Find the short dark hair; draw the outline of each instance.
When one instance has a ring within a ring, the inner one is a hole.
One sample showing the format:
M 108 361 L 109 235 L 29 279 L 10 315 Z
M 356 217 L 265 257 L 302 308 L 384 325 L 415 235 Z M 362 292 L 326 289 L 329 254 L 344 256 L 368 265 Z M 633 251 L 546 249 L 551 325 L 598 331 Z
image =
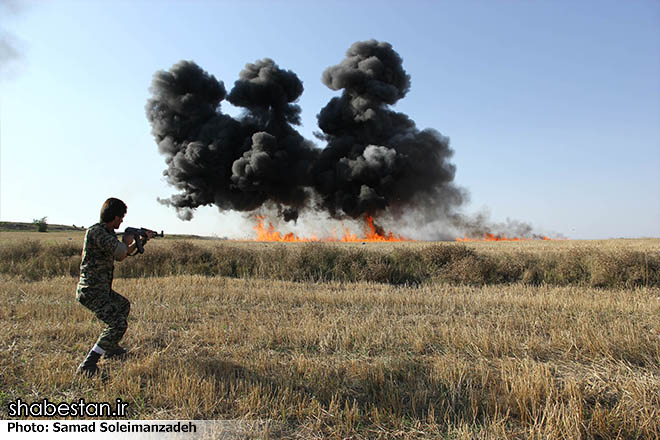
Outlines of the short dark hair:
M 124 202 L 116 198 L 111 197 L 106 200 L 103 205 L 101 209 L 100 217 L 100 221 L 105 223 L 110 222 L 116 217 L 120 217 L 124 216 L 127 211 L 127 207 Z

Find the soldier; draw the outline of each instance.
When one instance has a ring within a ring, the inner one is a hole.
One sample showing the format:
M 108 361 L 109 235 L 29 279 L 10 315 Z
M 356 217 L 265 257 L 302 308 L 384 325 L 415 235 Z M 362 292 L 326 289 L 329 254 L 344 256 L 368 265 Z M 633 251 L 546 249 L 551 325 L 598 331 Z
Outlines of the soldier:
M 100 222 L 90 227 L 85 235 L 80 274 L 76 297 L 79 302 L 94 313 L 96 317 L 107 325 L 83 362 L 79 366 L 77 371 L 90 377 L 98 372 L 97 362 L 101 356 L 109 358 L 123 355 L 127 351 L 118 344 L 127 329 L 127 319 L 130 309 L 130 301 L 112 289 L 114 260 L 122 261 L 136 249 L 135 238 L 129 234 L 124 234 L 123 241 L 118 240 L 114 230 L 119 228 L 127 211 L 126 205 L 120 199 L 110 198 L 103 203 L 100 215 Z M 149 233 L 147 239 L 152 237 Z

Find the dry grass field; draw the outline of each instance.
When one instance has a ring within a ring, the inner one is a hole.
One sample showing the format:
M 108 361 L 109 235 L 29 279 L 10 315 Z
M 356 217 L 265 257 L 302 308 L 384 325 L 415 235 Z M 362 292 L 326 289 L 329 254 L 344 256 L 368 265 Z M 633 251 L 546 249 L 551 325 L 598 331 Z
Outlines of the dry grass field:
M 126 359 L 100 362 L 107 379 L 83 379 L 73 373 L 103 327 L 75 298 L 76 273 L 82 237 L 66 233 L 4 233 L 0 233 L 0 331 L 5 342 L 0 347 L 0 407 L 6 419 L 7 403 L 19 398 L 28 401 L 115 401 L 118 397 L 129 403 L 128 419 L 229 419 L 269 421 L 268 428 L 252 435 L 271 438 L 624 439 L 660 438 L 660 245 L 658 240 L 614 240 L 598 242 L 444 243 L 290 245 L 202 240 L 153 240 L 147 247 L 147 254 L 117 264 L 114 288 L 132 301 L 129 329 L 123 341 L 131 352 Z

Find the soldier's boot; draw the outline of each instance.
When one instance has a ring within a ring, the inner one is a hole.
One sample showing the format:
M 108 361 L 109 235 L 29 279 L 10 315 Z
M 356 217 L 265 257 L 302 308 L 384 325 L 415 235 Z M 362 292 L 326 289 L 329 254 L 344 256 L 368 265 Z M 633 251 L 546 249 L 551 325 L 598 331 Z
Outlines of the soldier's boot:
M 118 345 L 115 347 L 105 351 L 103 357 L 107 359 L 116 358 L 123 358 L 127 351 L 126 349 Z
M 99 370 L 97 363 L 101 355 L 93 350 L 88 353 L 88 354 L 84 361 L 80 364 L 77 370 L 77 373 L 85 375 L 88 377 L 93 377 Z

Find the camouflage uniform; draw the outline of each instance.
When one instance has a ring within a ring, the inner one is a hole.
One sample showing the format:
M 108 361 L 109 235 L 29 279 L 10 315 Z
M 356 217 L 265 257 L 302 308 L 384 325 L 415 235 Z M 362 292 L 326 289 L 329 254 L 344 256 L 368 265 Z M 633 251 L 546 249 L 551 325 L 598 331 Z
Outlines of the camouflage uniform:
M 112 285 L 115 255 L 126 247 L 122 242 L 118 240 L 116 234 L 107 230 L 103 223 L 97 223 L 88 229 L 85 236 L 80 273 L 80 278 L 77 288 L 77 300 L 95 314 L 98 319 L 107 324 L 96 343 L 100 347 L 106 351 L 116 349 L 127 328 L 127 319 L 130 309 L 130 301 L 111 289 Z

